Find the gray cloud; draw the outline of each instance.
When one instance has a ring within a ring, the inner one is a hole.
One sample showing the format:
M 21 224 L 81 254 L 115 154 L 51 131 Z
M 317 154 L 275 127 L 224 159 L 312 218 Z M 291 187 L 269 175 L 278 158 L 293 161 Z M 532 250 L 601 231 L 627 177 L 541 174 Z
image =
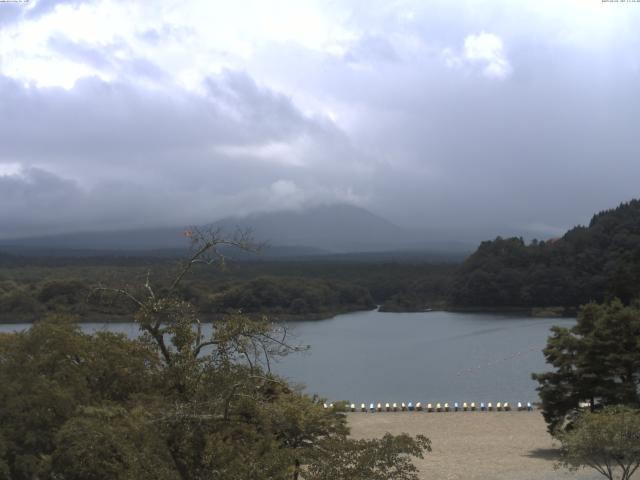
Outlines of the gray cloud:
M 145 58 L 137 57 L 125 43 L 121 41 L 116 43 L 103 45 L 89 45 L 72 41 L 61 35 L 55 35 L 48 39 L 49 49 L 67 59 L 125 79 L 148 79 L 156 81 L 168 81 L 169 77 L 165 71 L 157 65 Z M 116 53 L 126 52 L 126 57 L 117 56 Z
M 435 235 L 476 240 L 500 234 L 548 237 L 589 218 L 592 213 L 638 195 L 640 144 L 637 140 L 637 120 L 640 110 L 638 48 L 640 35 L 623 27 L 605 44 L 590 43 L 584 24 L 561 30 L 553 16 L 541 18 L 523 8 L 487 1 L 481 9 L 470 3 L 418 2 L 411 10 L 379 4 L 352 12 L 347 23 L 357 33 L 337 54 L 279 40 L 256 43 L 251 59 L 207 75 L 199 90 L 188 89 L 173 77 L 172 68 L 131 43 L 93 44 L 77 42 L 57 32 L 47 42 L 53 53 L 108 74 L 110 81 L 92 77 L 79 79 L 72 88 L 37 87 L 0 75 L 0 236 L 80 229 L 162 225 L 208 221 L 224 215 L 316 203 L 346 201 L 360 203 L 398 223 L 433 230 Z M 169 39 L 186 42 L 196 34 L 184 25 L 161 24 L 135 34 L 147 46 L 162 48 Z M 2 165 L 22 165 L 22 173 L 2 174 Z M 44 16 L 53 4 L 41 1 L 37 4 Z M 502 65 L 509 67 L 501 75 L 490 74 Z M 211 45 L 211 51 L 220 52 L 223 45 Z
M 344 56 L 344 59 L 348 62 L 352 62 L 356 63 L 374 61 L 372 62 L 382 61 L 395 62 L 399 60 L 399 56 L 396 50 L 390 41 L 386 37 L 372 34 L 366 34 L 351 46 Z
M 113 70 L 115 66 L 113 57 L 111 52 L 119 46 L 114 45 L 108 46 L 101 45 L 101 47 L 85 45 L 70 40 L 64 36 L 58 34 L 49 38 L 48 45 L 53 51 L 61 55 L 67 59 L 91 66 L 95 68 Z
M 350 168 L 344 159 L 356 160 L 362 155 L 350 146 L 348 140 L 328 119 L 307 117 L 296 108 L 288 97 L 260 86 L 245 73 L 228 71 L 215 78 L 208 78 L 206 95 L 193 94 L 177 89 L 151 94 L 142 87 L 120 83 L 107 83 L 96 78 L 80 80 L 70 91 L 59 88 L 28 88 L 6 78 L 0 80 L 0 132 L 0 159 L 20 163 L 27 168 L 23 173 L 0 177 L 0 191 L 4 200 L 2 236 L 16 236 L 23 233 L 176 224 L 209 221 L 232 212 L 241 213 L 263 209 L 278 209 L 319 201 L 354 200 L 349 191 L 353 183 L 342 178 L 342 174 Z M 340 162 L 340 171 L 331 167 Z
M 49 13 L 59 5 L 71 5 L 76 6 L 84 3 L 88 3 L 92 0 L 28 0 L 26 1 L 5 2 L 0 5 L 0 26 L 5 25 L 24 20 L 31 20 L 36 19 Z

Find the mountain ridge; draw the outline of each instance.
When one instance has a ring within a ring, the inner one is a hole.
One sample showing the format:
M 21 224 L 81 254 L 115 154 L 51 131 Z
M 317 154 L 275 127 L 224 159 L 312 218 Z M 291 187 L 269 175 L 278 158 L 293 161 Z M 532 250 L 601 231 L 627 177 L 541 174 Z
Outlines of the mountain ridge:
M 242 217 L 227 217 L 204 225 L 205 228 L 220 229 L 230 236 L 237 229 L 250 229 L 255 240 L 266 243 L 269 250 L 277 255 L 295 254 L 301 256 L 402 250 L 451 249 L 450 245 L 443 242 L 430 242 L 425 234 L 398 226 L 364 208 L 346 204 L 319 205 L 305 209 L 255 213 Z M 0 240 L 0 249 L 35 252 L 39 249 L 54 251 L 74 250 L 95 251 L 124 251 L 131 253 L 153 250 L 182 249 L 188 248 L 188 239 L 183 235 L 188 226 L 176 226 L 105 231 L 88 231 Z M 465 250 L 454 245 L 453 250 Z

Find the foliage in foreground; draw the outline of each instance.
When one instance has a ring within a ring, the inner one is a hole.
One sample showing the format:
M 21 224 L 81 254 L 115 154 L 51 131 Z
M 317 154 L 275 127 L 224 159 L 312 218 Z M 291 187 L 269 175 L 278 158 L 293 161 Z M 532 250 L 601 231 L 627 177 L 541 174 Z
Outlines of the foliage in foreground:
M 405 434 L 393 436 L 387 432 L 381 439 L 363 440 L 345 442 L 341 440 L 327 442 L 322 453 L 326 458 L 321 462 L 311 464 L 304 477 L 309 480 L 335 480 L 352 479 L 383 480 L 387 479 L 400 480 L 410 480 L 416 478 L 417 469 L 413 464 L 409 455 L 419 458 L 423 458 L 423 452 L 431 450 L 430 440 L 419 434 L 415 439 Z
M 620 480 L 629 480 L 640 466 L 640 411 L 622 406 L 609 406 L 598 412 L 585 412 L 578 417 L 571 429 L 558 435 L 562 445 L 561 465 L 571 470 L 576 470 L 581 467 L 589 467 L 594 469 L 610 480 L 615 478 L 616 473 L 620 474 Z
M 292 389 L 286 382 L 270 373 L 270 360 L 298 349 L 287 342 L 286 331 L 263 321 L 255 321 L 238 314 L 213 323 L 206 336 L 195 309 L 176 295 L 181 281 L 195 263 L 211 261 L 207 254 L 225 241 L 214 236 L 198 235 L 193 255 L 161 296 L 148 281 L 139 291 L 121 290 L 111 292 L 129 299 L 137 308 L 136 318 L 142 334 L 138 340 L 107 332 L 86 335 L 66 316 L 51 317 L 36 323 L 28 331 L 0 336 L 0 480 L 55 479 L 65 480 L 150 479 L 213 479 L 235 480 L 300 479 L 314 480 L 417 479 L 411 456 L 419 457 L 431 448 L 426 438 L 387 435 L 380 440 L 349 440 L 345 414 L 323 408 L 321 401 Z
M 539 383 L 538 390 L 542 401 L 543 413 L 551 433 L 556 433 L 572 423 L 581 410 L 579 404 L 587 400 L 593 409 L 597 405 L 625 405 L 640 408 L 640 306 L 624 306 L 618 299 L 608 304 L 589 304 L 582 308 L 579 314 L 577 324 L 571 328 L 554 327 L 544 352 L 547 361 L 556 370 L 532 375 Z

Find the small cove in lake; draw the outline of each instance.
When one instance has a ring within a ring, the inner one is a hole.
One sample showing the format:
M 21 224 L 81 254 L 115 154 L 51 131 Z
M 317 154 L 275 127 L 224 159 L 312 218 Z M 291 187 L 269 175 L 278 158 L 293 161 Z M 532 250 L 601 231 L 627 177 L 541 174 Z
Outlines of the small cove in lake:
M 542 353 L 552 325 L 573 326 L 575 319 L 551 318 L 534 318 L 515 314 L 446 312 L 390 313 L 367 311 L 339 315 L 331 319 L 287 322 L 294 342 L 312 346 L 310 352 L 290 355 L 271 365 L 274 371 L 294 382 L 304 383 L 311 394 L 316 393 L 333 401 L 343 399 L 355 402 L 428 402 L 533 401 L 537 400 L 536 383 L 531 378 L 531 373 L 549 370 Z M 137 325 L 132 323 L 85 323 L 80 326 L 86 332 L 104 330 L 120 332 L 132 337 L 138 334 Z M 0 324 L 0 333 L 28 328 L 29 324 Z

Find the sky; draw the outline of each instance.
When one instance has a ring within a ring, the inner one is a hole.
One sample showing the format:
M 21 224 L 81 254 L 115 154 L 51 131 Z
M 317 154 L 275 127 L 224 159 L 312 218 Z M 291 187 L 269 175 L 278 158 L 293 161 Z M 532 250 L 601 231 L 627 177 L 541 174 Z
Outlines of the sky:
M 120 0 L 34 0 L 0 3 L 0 238 L 79 231 L 194 224 L 227 216 L 336 203 L 357 204 L 400 225 L 479 238 L 513 234 L 541 238 L 555 237 L 576 224 L 588 222 L 592 214 L 640 195 L 640 2 L 606 2 L 599 0 L 308 0 L 181 0 L 124 1 Z

